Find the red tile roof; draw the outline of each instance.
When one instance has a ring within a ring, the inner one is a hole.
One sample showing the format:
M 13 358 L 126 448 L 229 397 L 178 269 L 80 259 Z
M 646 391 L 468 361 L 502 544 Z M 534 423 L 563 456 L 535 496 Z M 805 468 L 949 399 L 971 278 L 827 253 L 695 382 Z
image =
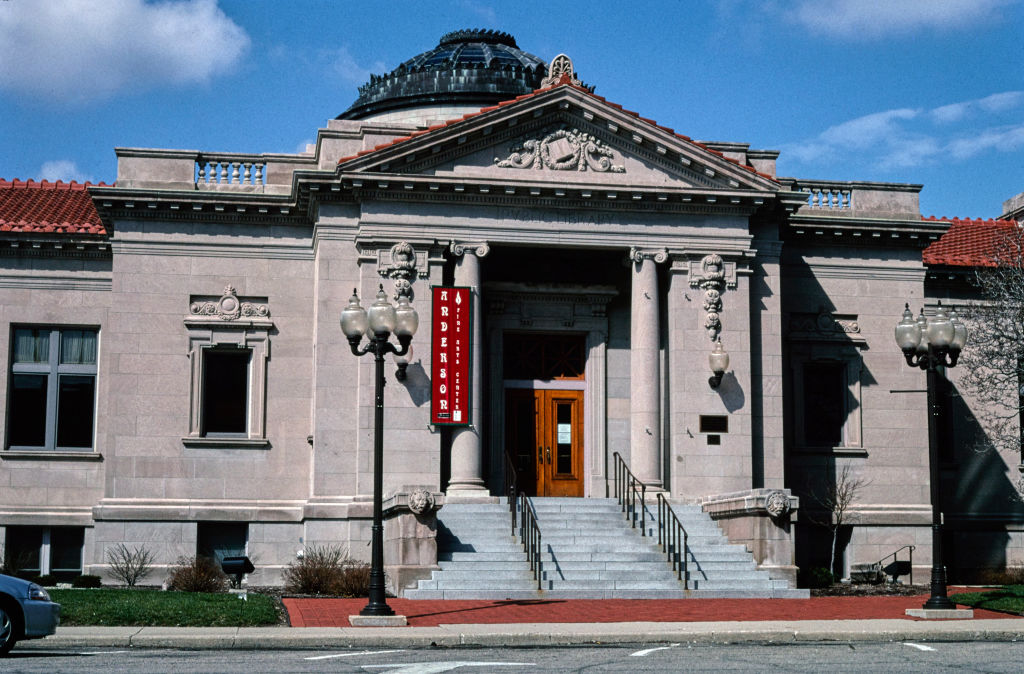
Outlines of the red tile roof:
M 0 232 L 76 234 L 92 234 L 105 235 L 107 231 L 100 219 L 87 190 L 91 183 L 34 181 L 0 180 Z M 107 186 L 104 182 L 98 186 Z
M 952 223 L 946 233 L 922 251 L 922 259 L 925 265 L 937 265 L 971 267 L 996 267 L 1000 259 L 1007 260 L 1011 258 L 1019 264 L 1019 248 L 1024 239 L 1020 238 L 1020 227 L 1012 220 L 980 219 L 940 218 L 930 217 L 925 220 L 948 222 Z
M 669 134 L 698 147 L 763 178 L 776 182 L 779 180 L 768 174 L 763 173 L 750 166 L 741 163 L 736 159 L 724 156 L 722 152 L 710 148 L 704 144 L 685 135 L 677 133 L 671 128 L 659 124 L 654 120 L 642 117 L 636 112 L 625 109 L 622 105 L 611 102 L 583 87 L 571 83 L 571 79 L 568 74 L 563 74 L 559 82 L 545 88 L 538 89 L 528 94 L 524 94 L 513 99 L 500 102 L 496 105 L 483 108 L 477 112 L 468 113 L 461 117 L 444 122 L 376 146 L 374 148 L 360 151 L 355 155 L 344 157 L 338 160 L 338 165 L 349 161 L 417 137 L 461 122 L 474 117 L 523 100 L 528 99 L 561 86 L 567 86 L 577 90 L 607 105 Z

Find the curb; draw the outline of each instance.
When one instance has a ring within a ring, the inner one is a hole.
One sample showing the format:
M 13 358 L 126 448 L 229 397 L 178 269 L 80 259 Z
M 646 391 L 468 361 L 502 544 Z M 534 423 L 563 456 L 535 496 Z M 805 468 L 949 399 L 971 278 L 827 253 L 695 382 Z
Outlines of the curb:
M 1007 619 L 932 622 L 886 619 L 876 620 L 653 623 L 563 623 L 441 625 L 436 627 L 374 628 L 173 628 L 163 627 L 59 628 L 58 634 L 39 640 L 18 643 L 17 649 L 126 648 L 206 650 L 228 650 L 396 647 L 411 649 L 438 647 L 543 647 L 667 643 L 699 645 L 864 642 L 919 641 L 977 641 L 1012 642 L 1024 640 L 1024 624 L 1021 620 Z

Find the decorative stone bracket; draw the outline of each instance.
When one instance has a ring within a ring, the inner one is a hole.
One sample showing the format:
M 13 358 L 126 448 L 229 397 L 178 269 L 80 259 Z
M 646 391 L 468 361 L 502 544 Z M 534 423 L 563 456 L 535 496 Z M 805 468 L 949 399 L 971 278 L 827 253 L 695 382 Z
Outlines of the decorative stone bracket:
M 704 302 L 703 306 L 706 316 L 704 323 L 704 327 L 713 343 L 718 340 L 722 331 L 722 325 L 720 315 L 722 311 L 722 294 L 727 287 L 734 289 L 736 285 L 735 263 L 728 267 L 721 256 L 717 254 L 710 254 L 703 257 L 698 264 L 695 260 L 691 260 L 689 272 L 690 280 L 690 286 L 694 288 L 698 287 L 704 290 Z
M 429 274 L 426 262 L 426 252 L 417 252 L 409 242 L 402 241 L 394 245 L 388 250 L 378 249 L 378 272 L 382 277 L 393 279 L 395 290 L 394 299 L 404 296 L 412 300 L 413 296 L 412 284 L 416 278 L 428 278 Z

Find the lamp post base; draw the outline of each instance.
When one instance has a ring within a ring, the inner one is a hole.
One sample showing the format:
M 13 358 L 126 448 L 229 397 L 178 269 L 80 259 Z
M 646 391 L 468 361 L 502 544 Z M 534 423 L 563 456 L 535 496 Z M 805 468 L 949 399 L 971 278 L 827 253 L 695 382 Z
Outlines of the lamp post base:
M 974 614 L 972 609 L 931 609 L 922 608 L 918 609 L 906 609 L 906 615 L 924 619 L 973 619 Z
M 408 625 L 406 616 L 402 615 L 350 615 L 349 618 L 350 625 L 354 627 L 395 627 L 404 626 Z

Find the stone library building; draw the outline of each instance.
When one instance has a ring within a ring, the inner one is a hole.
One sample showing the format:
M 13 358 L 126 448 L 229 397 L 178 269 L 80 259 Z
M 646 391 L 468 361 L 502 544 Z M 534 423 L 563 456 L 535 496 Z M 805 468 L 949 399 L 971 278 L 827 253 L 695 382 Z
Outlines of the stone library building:
M 113 185 L 0 180 L 0 539 L 7 568 L 65 579 L 94 573 L 113 583 L 107 552 L 119 544 L 152 552 L 157 585 L 181 557 L 249 556 L 255 567 L 245 583 L 274 586 L 310 546 L 338 546 L 354 559 L 369 560 L 373 511 L 376 377 L 374 357 L 357 357 L 339 321 L 344 310 L 369 309 L 370 333 L 384 303 L 419 317 L 407 354 L 385 356 L 382 430 L 384 554 L 388 591 L 409 598 L 797 596 L 799 572 L 831 565 L 837 578 L 853 578 L 904 559 L 901 582 L 926 583 L 932 563 L 933 481 L 943 518 L 944 560 L 950 580 L 962 582 L 1024 566 L 1024 507 L 1017 495 L 1019 454 L 1002 447 L 977 452 L 980 410 L 955 367 L 940 369 L 935 393 L 943 417 L 930 431 L 925 372 L 909 363 L 892 336 L 909 302 L 912 323 L 958 321 L 946 310 L 979 300 L 970 280 L 995 236 L 1018 230 L 1023 198 L 1007 200 L 999 220 L 925 219 L 918 208 L 921 185 L 777 176 L 777 151 L 738 141 L 697 140 L 593 92 L 566 54 L 534 56 L 504 32 L 462 29 L 365 84 L 349 108 L 334 111 L 304 153 L 284 154 L 119 147 Z M 541 573 L 532 571 L 519 530 L 525 508 L 541 534 Z M 837 520 L 836 494 L 853 491 Z M 937 483 L 929 449 L 939 445 Z M 665 540 L 685 528 L 686 545 Z

